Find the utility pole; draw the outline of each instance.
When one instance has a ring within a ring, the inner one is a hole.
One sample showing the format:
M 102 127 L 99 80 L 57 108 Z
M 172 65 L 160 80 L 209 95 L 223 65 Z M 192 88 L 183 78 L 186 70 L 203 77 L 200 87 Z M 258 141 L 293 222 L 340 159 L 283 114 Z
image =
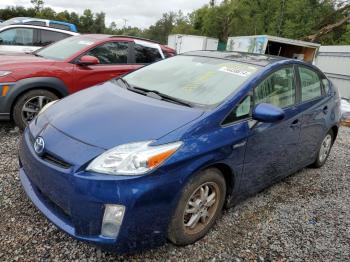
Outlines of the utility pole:
M 124 24 L 124 28 L 125 30 L 128 20 L 124 18 L 123 18 Z

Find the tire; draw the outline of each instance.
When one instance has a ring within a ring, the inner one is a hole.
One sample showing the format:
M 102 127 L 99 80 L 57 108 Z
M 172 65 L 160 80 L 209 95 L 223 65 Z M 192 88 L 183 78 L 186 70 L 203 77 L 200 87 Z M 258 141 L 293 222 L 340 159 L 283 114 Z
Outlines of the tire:
M 49 91 L 42 89 L 36 89 L 24 93 L 18 98 L 13 107 L 12 114 L 12 118 L 15 124 L 22 130 L 26 127 L 29 122 L 39 113 L 43 106 L 50 102 L 58 99 L 58 97 L 53 93 Z M 24 108 L 25 105 L 28 111 L 27 112 Z
M 332 130 L 330 130 L 326 135 L 322 141 L 319 147 L 316 159 L 315 162 L 311 165 L 315 168 L 319 168 L 323 166 L 328 158 L 332 147 L 334 142 L 334 134 Z
M 221 214 L 224 205 L 226 194 L 226 185 L 225 180 L 221 172 L 215 168 L 210 168 L 199 173 L 190 180 L 184 188 L 176 209 L 169 226 L 168 235 L 169 240 L 176 245 L 180 245 L 181 246 L 191 244 L 204 237 L 214 224 L 216 220 Z M 200 200 L 201 196 L 207 196 L 205 201 Z M 202 212 L 198 212 L 189 214 L 186 210 L 193 212 L 195 210 Z M 197 216 L 202 216 L 196 224 L 195 223 Z M 215 192 L 214 203 L 212 200 L 213 192 Z M 207 194 L 206 186 L 209 189 Z

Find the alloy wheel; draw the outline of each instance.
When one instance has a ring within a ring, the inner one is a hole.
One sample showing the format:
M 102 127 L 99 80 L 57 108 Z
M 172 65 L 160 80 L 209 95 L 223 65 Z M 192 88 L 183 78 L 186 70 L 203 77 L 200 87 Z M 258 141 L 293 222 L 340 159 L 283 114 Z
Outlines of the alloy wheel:
M 36 96 L 28 99 L 24 104 L 22 108 L 22 121 L 28 123 L 34 119 L 34 118 L 40 111 L 45 105 L 52 101 L 53 100 L 45 96 Z
M 219 187 L 216 183 L 211 182 L 207 182 L 199 186 L 194 192 L 189 199 L 186 206 L 183 217 L 183 225 L 186 233 L 191 234 L 196 234 L 206 228 L 213 218 L 218 208 L 220 196 L 220 192 Z
M 319 154 L 319 160 L 321 163 L 325 161 L 330 152 L 332 144 L 332 136 L 329 134 L 327 134 L 327 135 L 322 142 Z

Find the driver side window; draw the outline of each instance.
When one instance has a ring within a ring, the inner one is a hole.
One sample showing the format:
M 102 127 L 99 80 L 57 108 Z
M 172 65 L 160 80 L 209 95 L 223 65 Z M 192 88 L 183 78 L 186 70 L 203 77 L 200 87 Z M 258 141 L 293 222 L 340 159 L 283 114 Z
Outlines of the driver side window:
M 101 65 L 102 64 L 126 64 L 128 63 L 129 43 L 127 42 L 109 42 L 101 45 L 89 51 L 86 55 L 88 55 L 93 56 L 99 59 Z
M 254 93 L 254 97 L 255 105 L 262 103 L 268 103 L 274 105 L 278 107 L 283 108 L 293 105 L 295 102 L 295 93 L 296 88 L 295 84 L 294 71 L 293 67 L 287 67 L 274 72 L 255 88 Z

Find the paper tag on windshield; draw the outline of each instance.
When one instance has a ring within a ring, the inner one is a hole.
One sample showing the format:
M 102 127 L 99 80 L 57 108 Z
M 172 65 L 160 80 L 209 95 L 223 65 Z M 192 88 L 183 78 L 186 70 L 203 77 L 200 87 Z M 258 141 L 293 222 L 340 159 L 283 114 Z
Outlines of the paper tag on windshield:
M 251 72 L 239 69 L 240 68 L 234 67 L 230 67 L 224 66 L 219 69 L 219 71 L 228 73 L 244 77 L 249 77 L 251 74 Z

